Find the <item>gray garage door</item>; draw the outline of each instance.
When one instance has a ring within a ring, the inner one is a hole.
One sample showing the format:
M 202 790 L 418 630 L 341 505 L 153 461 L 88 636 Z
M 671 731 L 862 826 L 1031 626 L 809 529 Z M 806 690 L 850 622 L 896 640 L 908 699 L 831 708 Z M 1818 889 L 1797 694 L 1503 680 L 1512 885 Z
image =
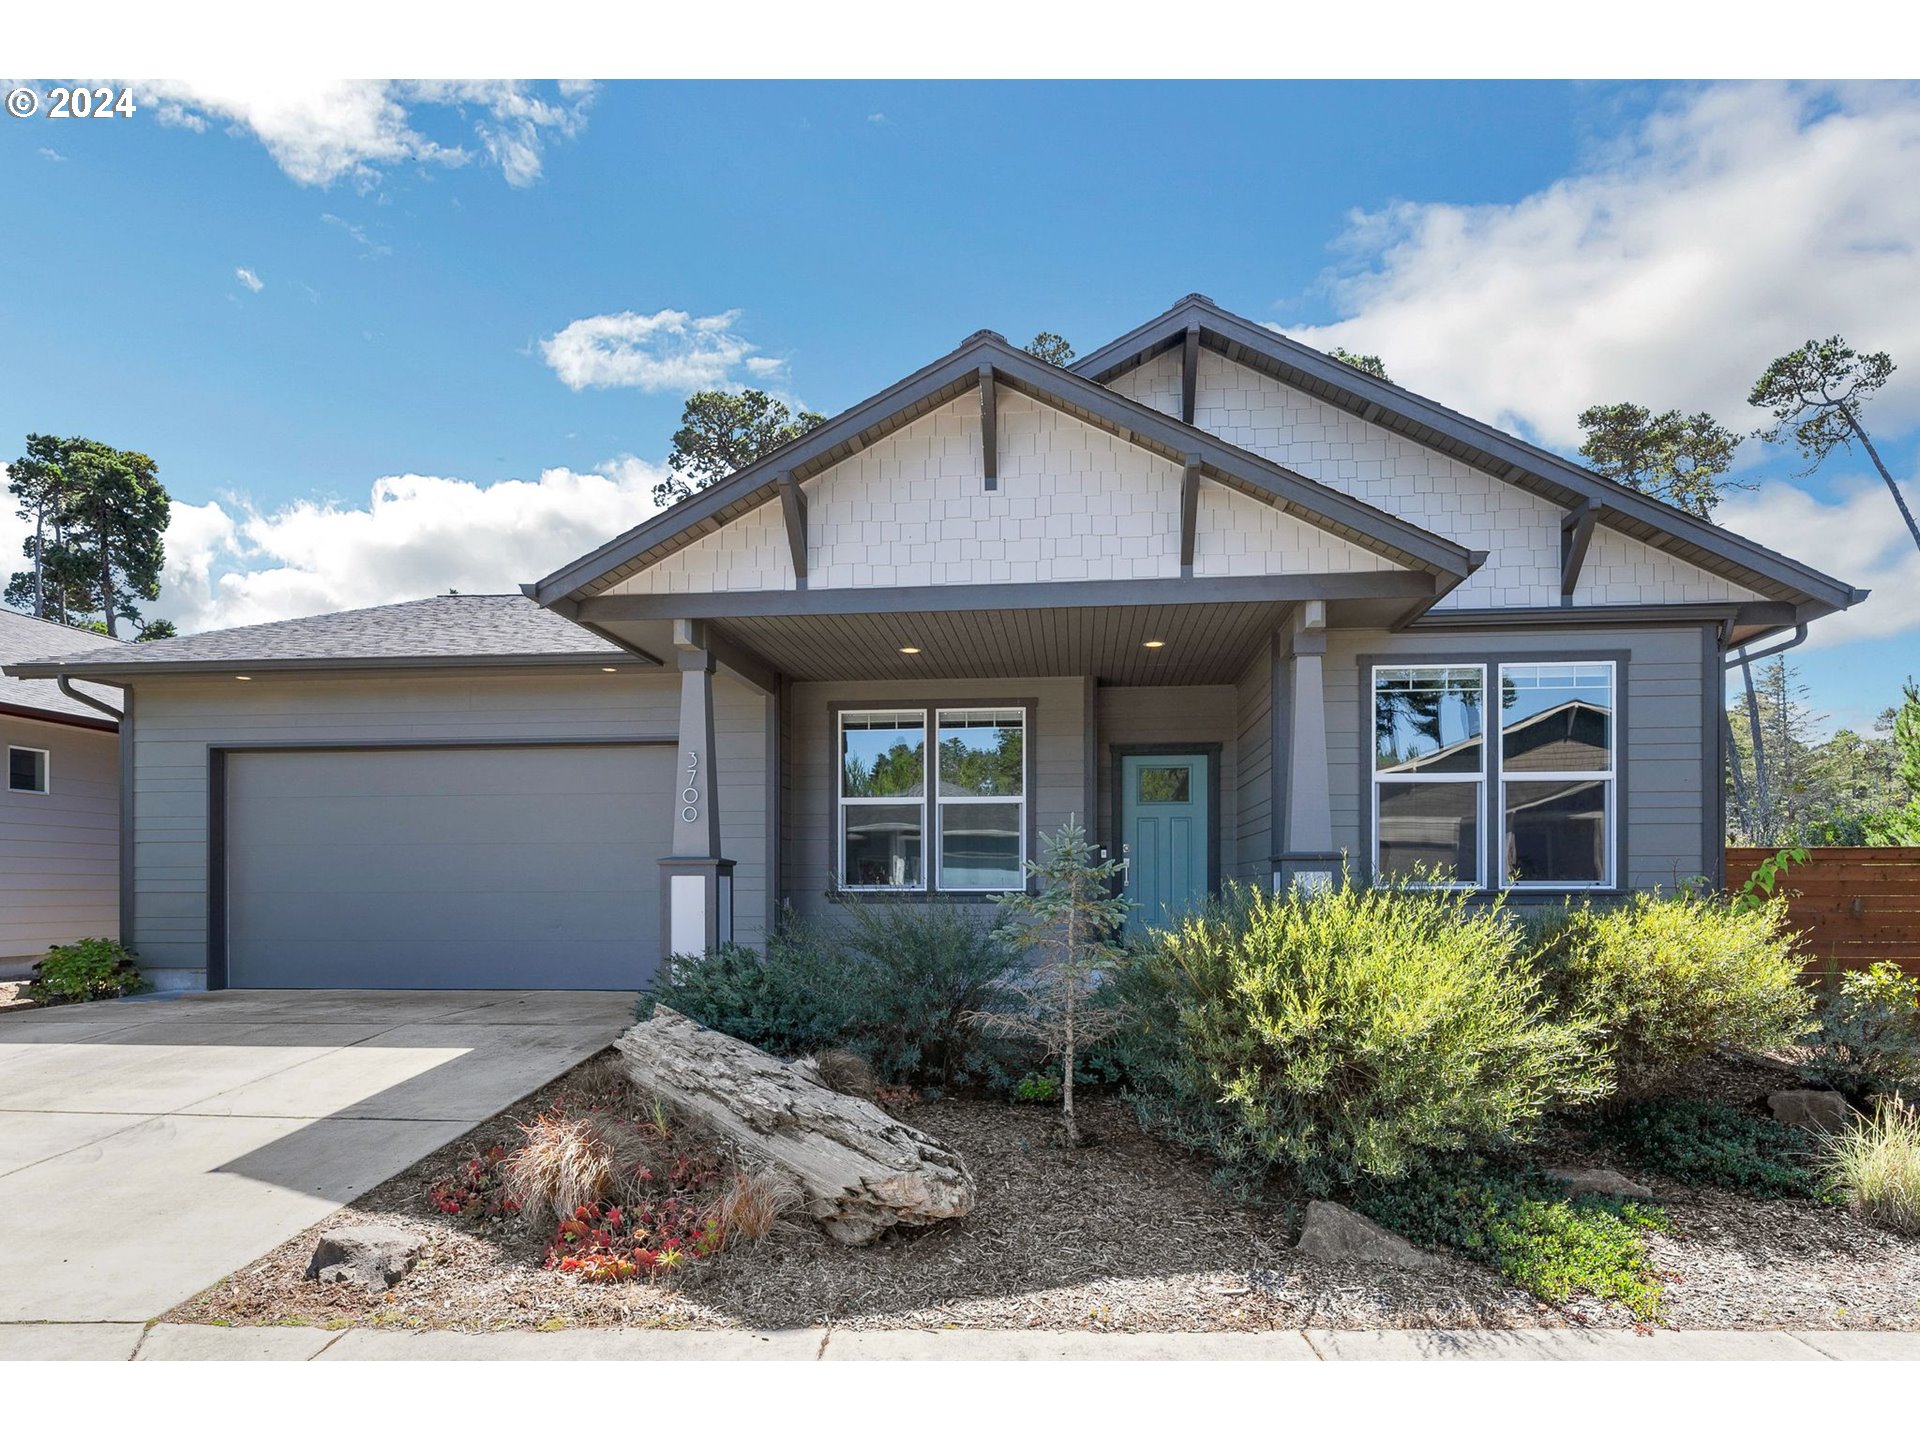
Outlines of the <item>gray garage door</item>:
M 671 820 L 671 750 L 666 746 L 619 746 L 231 752 L 226 761 L 227 982 L 236 987 L 629 989 L 647 983 L 659 956 L 659 859 L 668 852 Z

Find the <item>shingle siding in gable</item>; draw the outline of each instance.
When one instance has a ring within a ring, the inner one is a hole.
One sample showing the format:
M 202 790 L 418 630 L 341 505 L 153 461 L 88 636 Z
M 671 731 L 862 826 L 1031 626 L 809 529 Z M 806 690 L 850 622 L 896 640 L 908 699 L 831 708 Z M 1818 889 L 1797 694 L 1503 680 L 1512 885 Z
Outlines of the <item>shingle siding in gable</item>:
M 1201 577 L 1308 573 L 1312 574 L 1390 571 L 1402 568 L 1392 561 L 1312 525 L 1276 507 L 1209 481 L 1203 481 L 1196 523 L 1194 574 Z
M 610 594 L 706 593 L 715 591 L 796 589 L 796 582 L 783 512 L 778 501 L 756 508 L 611 587 Z
M 1763 598 L 1751 590 L 1714 575 L 1686 561 L 1665 554 L 1632 537 L 1597 526 L 1592 538 L 1575 594 L 1575 605 L 1659 603 L 1702 603 L 1757 600 Z

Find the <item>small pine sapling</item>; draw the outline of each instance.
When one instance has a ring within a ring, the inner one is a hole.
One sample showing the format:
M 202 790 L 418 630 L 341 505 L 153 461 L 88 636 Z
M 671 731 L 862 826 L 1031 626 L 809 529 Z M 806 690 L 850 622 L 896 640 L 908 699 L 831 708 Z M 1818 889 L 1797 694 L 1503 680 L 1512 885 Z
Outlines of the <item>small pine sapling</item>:
M 1123 870 L 1120 862 L 1099 859 L 1082 828 L 1071 819 L 1045 841 L 1045 857 L 1026 866 L 1036 889 L 1011 893 L 1000 899 L 1001 922 L 995 934 L 1016 951 L 1028 953 L 1029 964 L 1017 967 L 1001 984 L 1006 1004 L 978 1017 L 989 1028 L 1038 1040 L 1049 1058 L 1060 1058 L 1061 1138 L 1069 1149 L 1082 1143 L 1074 1111 L 1074 1073 L 1078 1056 L 1120 1027 L 1125 1017 L 1113 986 L 1104 982 L 1127 957 L 1118 937 L 1131 903 L 1114 893 L 1113 881 Z

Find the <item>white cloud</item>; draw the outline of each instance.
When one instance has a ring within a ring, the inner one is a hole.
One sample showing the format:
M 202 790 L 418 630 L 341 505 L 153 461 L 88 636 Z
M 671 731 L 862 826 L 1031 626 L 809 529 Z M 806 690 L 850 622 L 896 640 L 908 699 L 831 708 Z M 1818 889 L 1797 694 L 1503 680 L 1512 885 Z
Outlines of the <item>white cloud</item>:
M 1815 623 L 1809 632 L 1808 648 L 1819 648 L 1900 634 L 1920 628 L 1920 609 L 1912 598 L 1920 593 L 1920 555 L 1879 478 L 1848 477 L 1837 483 L 1838 500 L 1824 500 L 1786 482 L 1769 483 L 1759 491 L 1736 494 L 1721 504 L 1715 519 L 1732 531 L 1799 559 L 1845 582 L 1874 592 L 1865 603 Z M 1916 483 L 1910 479 L 1902 485 L 1911 505 Z
M 288 176 L 302 185 L 326 186 L 344 178 L 370 185 L 384 169 L 404 162 L 458 167 L 483 156 L 514 187 L 530 185 L 540 177 L 546 143 L 576 137 L 584 127 L 594 91 L 575 83 L 555 88 L 559 99 L 544 98 L 531 83 L 519 81 L 262 81 L 247 79 L 137 82 L 138 94 L 162 123 L 204 133 L 211 121 L 256 138 Z M 469 122 L 472 142 L 450 143 L 422 133 L 422 117 L 426 110 L 447 111 Z
M 355 244 L 364 248 L 372 256 L 384 256 L 392 253 L 390 246 L 372 239 L 364 227 L 331 213 L 323 213 L 321 217 L 323 222 L 343 230 Z
M 173 505 L 160 601 L 148 613 L 172 619 L 184 633 L 418 598 L 455 589 L 468 593 L 509 593 L 643 520 L 657 509 L 650 492 L 666 470 L 628 456 L 586 473 L 560 468 L 544 471 L 537 481 L 505 481 L 484 485 L 449 477 L 399 475 L 376 480 L 365 505 L 300 501 L 262 513 L 243 499 Z M 0 547 L 10 542 L 0 521 Z
M 68 157 L 62 153 L 49 147 L 40 147 L 37 152 L 39 156 L 51 162 L 61 163 L 66 161 Z
M 887 125 L 891 123 L 888 116 L 883 112 L 874 112 L 866 116 L 868 123 L 876 125 Z
M 235 278 L 251 292 L 258 295 L 265 287 L 264 283 L 253 270 L 247 267 L 237 267 L 235 271 Z
M 683 311 L 663 310 L 651 315 L 624 312 L 579 318 L 539 344 L 541 356 L 562 382 L 574 390 L 621 387 L 653 391 L 688 392 L 725 385 L 742 364 L 757 378 L 776 372 L 782 362 L 753 357 L 756 347 L 734 332 L 739 310 L 696 318 Z
M 1658 407 L 1706 408 L 1739 429 L 1763 418 L 1745 403 L 1749 387 L 1768 361 L 1810 337 L 1842 332 L 1861 349 L 1886 349 L 1909 363 L 1876 403 L 1874 418 L 1890 429 L 1920 418 L 1920 187 L 1912 183 L 1920 148 L 1920 91 L 1906 84 L 1820 88 L 1741 83 L 1691 91 L 1586 170 L 1513 203 L 1476 206 L 1408 202 L 1356 217 L 1345 243 L 1359 267 L 1329 280 L 1342 321 L 1286 330 L 1306 343 L 1380 354 L 1396 380 L 1478 417 L 1524 428 L 1551 445 L 1577 445 L 1576 414 L 1589 404 L 1629 399 Z

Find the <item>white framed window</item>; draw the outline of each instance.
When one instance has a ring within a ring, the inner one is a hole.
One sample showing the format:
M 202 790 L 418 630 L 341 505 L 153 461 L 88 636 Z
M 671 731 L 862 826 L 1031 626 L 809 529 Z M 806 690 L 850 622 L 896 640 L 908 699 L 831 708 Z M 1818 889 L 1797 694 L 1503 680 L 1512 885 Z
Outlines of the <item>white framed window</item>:
M 995 893 L 1024 887 L 1028 852 L 1027 711 L 1020 706 L 932 707 L 921 709 L 850 709 L 839 712 L 837 731 L 840 760 L 836 794 L 839 886 L 852 891 Z
M 1026 794 L 1025 711 L 1018 708 L 937 710 L 938 888 L 944 891 L 1005 892 L 1025 885 L 1026 841 Z
M 1617 669 L 1613 661 L 1500 664 L 1500 846 L 1502 883 L 1517 889 L 1600 889 L 1614 886 L 1617 814 Z
M 1484 880 L 1483 821 L 1488 768 L 1485 722 L 1486 666 L 1482 664 L 1375 665 L 1371 672 L 1375 740 L 1372 779 L 1372 873 L 1379 880 L 1402 880 L 1445 888 L 1483 888 Z
M 922 890 L 926 884 L 925 849 L 927 798 L 926 773 L 927 716 L 924 710 L 842 711 L 839 718 L 840 772 L 838 782 L 840 885 L 849 890 Z
M 50 752 L 44 749 L 10 746 L 8 750 L 8 789 L 16 793 L 50 794 Z

